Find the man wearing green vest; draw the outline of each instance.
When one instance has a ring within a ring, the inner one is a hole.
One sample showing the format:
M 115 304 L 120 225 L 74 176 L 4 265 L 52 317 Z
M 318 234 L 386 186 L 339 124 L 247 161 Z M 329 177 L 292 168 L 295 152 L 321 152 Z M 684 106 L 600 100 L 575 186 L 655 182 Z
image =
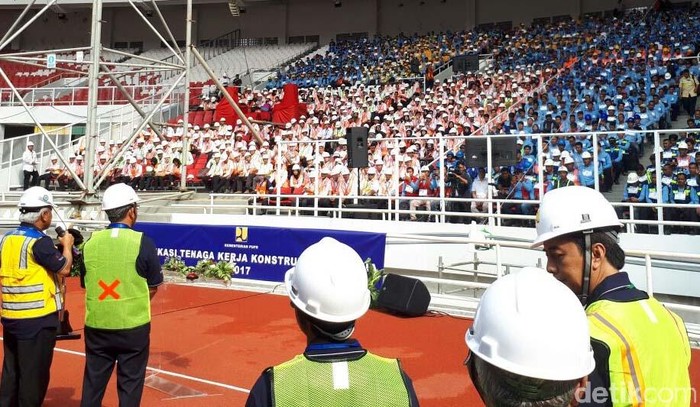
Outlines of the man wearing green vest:
M 537 217 L 537 236 L 532 247 L 543 246 L 547 259 L 547 270 L 579 296 L 588 317 L 592 343 L 597 367 L 590 376 L 586 395 L 579 400 L 581 406 L 643 406 L 647 407 L 666 406 L 689 406 L 692 390 L 690 386 L 689 369 L 691 353 L 687 334 L 683 320 L 645 292 L 634 287 L 626 273 L 620 271 L 625 265 L 625 255 L 618 243 L 618 235 L 621 225 L 614 209 L 602 194 L 590 188 L 574 186 L 552 191 L 543 197 Z
M 137 219 L 139 198 L 131 186 L 121 183 L 110 186 L 104 193 L 102 207 L 111 222 L 107 229 L 93 233 L 83 246 L 83 285 L 86 290 L 85 340 L 86 356 L 81 407 L 101 407 L 106 387 L 117 361 L 117 387 L 120 407 L 135 407 L 140 405 L 149 353 L 151 312 L 150 301 L 163 279 L 160 264 L 154 243 L 145 235 L 132 229 Z
M 0 385 L 0 407 L 38 407 L 42 405 L 50 381 L 50 371 L 59 323 L 58 313 L 63 307 L 58 278 L 69 275 L 72 264 L 72 253 L 73 237 L 68 232 L 58 239 L 63 245 L 63 251 L 59 252 L 50 237 L 43 233 L 52 223 L 53 198 L 50 192 L 38 185 L 25 190 L 19 201 L 19 227 L 5 234 L 0 243 L 0 289 L 2 296 L 1 320 L 3 328 L 3 356 L 2 379 Z
M 265 370 L 251 390 L 245 407 L 262 407 L 275 406 L 284 407 L 307 406 L 399 407 L 418 406 L 418 402 L 410 379 L 401 368 L 398 360 L 379 357 L 362 348 L 358 341 L 350 338 L 355 328 L 355 321 L 368 311 L 370 300 L 366 270 L 361 257 L 350 247 L 331 238 L 327 237 L 306 249 L 297 260 L 296 266 L 288 271 L 285 276 L 286 289 L 296 316 L 297 324 L 307 338 L 307 346 L 305 352 L 289 361 Z

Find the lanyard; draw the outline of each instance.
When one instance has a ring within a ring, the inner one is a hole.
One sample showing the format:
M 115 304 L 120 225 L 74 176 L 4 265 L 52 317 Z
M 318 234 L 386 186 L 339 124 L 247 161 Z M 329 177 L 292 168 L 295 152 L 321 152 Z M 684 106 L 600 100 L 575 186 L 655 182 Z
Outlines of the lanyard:
M 344 349 L 357 349 L 361 348 L 359 342 L 353 341 L 354 342 L 333 343 L 329 343 L 311 344 L 307 346 L 307 351 L 335 350 Z
M 123 229 L 129 229 L 131 228 L 127 225 L 123 223 L 110 223 L 110 225 L 106 228 L 110 229 L 114 228 Z

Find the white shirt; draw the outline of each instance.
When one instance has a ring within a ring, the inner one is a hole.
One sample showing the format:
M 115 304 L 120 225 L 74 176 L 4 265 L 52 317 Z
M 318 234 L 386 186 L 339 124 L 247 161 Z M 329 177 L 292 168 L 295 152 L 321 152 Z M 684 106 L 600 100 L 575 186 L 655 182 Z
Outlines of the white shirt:
M 26 171 L 32 172 L 37 170 L 37 156 L 35 151 L 26 149 L 23 154 L 22 159 L 23 164 L 22 169 Z
M 483 180 L 477 177 L 473 182 L 472 187 L 472 191 L 476 198 L 486 198 L 488 195 L 488 189 L 489 185 L 487 180 L 485 177 Z

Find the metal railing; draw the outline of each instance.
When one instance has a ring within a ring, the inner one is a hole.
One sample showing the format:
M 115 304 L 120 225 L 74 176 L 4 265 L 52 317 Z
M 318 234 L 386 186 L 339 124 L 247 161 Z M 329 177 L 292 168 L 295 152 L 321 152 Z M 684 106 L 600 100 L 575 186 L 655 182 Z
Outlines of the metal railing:
M 87 105 L 88 97 L 88 87 L 81 87 L 26 88 L 18 88 L 17 90 L 23 95 L 22 98 L 28 106 L 60 106 Z M 124 87 L 132 98 L 146 104 L 155 103 L 155 99 L 162 89 L 162 85 L 144 85 L 126 86 Z M 98 104 L 103 105 L 129 104 L 128 100 L 116 86 L 101 86 L 99 95 Z M 0 106 L 22 106 L 11 89 L 0 89 Z M 171 103 L 169 100 L 165 103 Z
M 472 234 L 475 228 L 471 232 L 464 237 L 430 235 L 423 232 L 406 233 L 387 231 L 387 246 L 398 244 L 442 244 L 467 245 L 474 250 L 474 259 L 447 265 L 440 258 L 435 270 L 420 272 L 398 271 L 402 274 L 410 275 L 430 285 L 434 293 L 432 306 L 447 301 L 457 302 L 462 307 L 471 301 L 473 308 L 465 313 L 472 316 L 481 294 L 498 278 L 520 268 L 535 265 L 542 268 L 542 263 L 527 264 L 524 256 L 515 256 L 511 250 L 515 249 L 539 252 L 539 248 L 533 249 L 530 242 L 501 238 L 497 236 L 487 237 L 484 233 Z M 336 205 L 328 207 L 319 206 L 318 201 L 329 197 L 311 196 L 283 196 L 293 201 L 289 206 L 279 205 L 276 196 L 235 195 L 238 202 L 225 202 L 231 195 L 210 193 L 209 204 L 174 204 L 179 208 L 206 208 L 206 214 L 231 214 L 233 210 L 245 210 L 249 214 L 260 215 L 268 212 L 278 215 L 299 216 L 303 215 L 318 216 L 327 212 L 331 218 L 353 217 L 359 214 L 369 214 L 380 215 L 385 221 L 397 221 L 400 214 L 410 214 L 410 211 L 396 209 L 397 198 L 387 197 L 338 197 Z M 688 263 L 700 268 L 700 254 L 630 249 L 625 250 L 627 262 L 643 268 L 646 290 L 651 296 L 655 295 L 653 269 L 659 270 L 658 261 L 673 262 L 663 265 L 663 269 L 688 271 Z M 663 301 L 666 306 L 677 312 L 692 314 L 694 322 L 700 320 L 700 306 L 688 304 L 674 297 L 674 301 Z M 342 208 L 342 202 L 352 202 L 358 200 L 380 202 L 385 202 L 387 207 L 383 209 Z M 696 346 L 700 343 L 700 324 L 687 322 L 688 332 Z M 467 216 L 463 213 L 446 212 L 443 207 L 438 216 Z M 513 219 L 517 216 L 494 213 L 490 215 L 501 219 Z M 296 205 L 302 200 L 307 200 L 307 206 Z M 505 200 L 495 200 L 495 203 L 506 203 Z M 531 216 L 526 219 L 535 220 Z M 484 227 L 476 224 L 476 228 Z
M 381 214 L 383 219 L 400 220 L 413 216 L 430 215 L 435 222 L 462 221 L 472 218 L 496 227 L 502 225 L 504 219 L 518 220 L 521 224 L 534 220 L 534 210 L 539 203 L 539 198 L 546 190 L 542 151 L 538 148 L 536 162 L 541 163 L 525 169 L 525 175 L 534 187 L 534 195 L 526 199 L 514 199 L 510 194 L 503 199 L 497 199 L 493 188 L 489 187 L 485 198 L 453 197 L 447 196 L 446 171 L 440 171 L 434 178 L 438 184 L 437 197 L 413 197 L 385 196 L 381 197 L 350 195 L 346 197 L 313 195 L 291 195 L 282 193 L 282 182 L 277 182 L 275 187 L 264 196 L 211 194 L 209 204 L 199 206 L 213 214 L 218 209 L 226 209 L 226 204 L 215 199 L 229 196 L 252 198 L 251 208 L 264 208 L 266 212 L 283 213 L 296 216 L 307 211 L 312 207 L 314 215 L 321 211 L 336 217 L 350 217 L 363 212 Z M 492 169 L 485 174 L 488 185 L 495 186 L 494 170 L 498 167 L 494 165 L 493 142 L 497 139 L 514 139 L 522 135 L 458 136 L 441 136 L 434 138 L 438 158 L 429 162 L 440 168 L 446 168 L 446 151 L 453 151 L 462 144 L 466 142 L 465 157 L 483 153 L 479 151 L 470 151 L 470 140 L 486 139 L 486 162 L 478 165 Z M 699 227 L 700 223 L 670 220 L 665 210 L 657 210 L 655 219 L 639 219 L 631 210 L 630 219 L 622 219 L 629 232 L 634 232 L 637 225 L 658 225 L 657 233 L 664 234 L 664 226 L 678 226 Z M 700 208 L 700 205 L 682 205 L 665 202 L 649 203 L 611 202 L 614 207 L 627 208 Z M 393 149 L 393 191 L 399 191 L 400 180 L 399 149 Z M 604 137 L 616 135 L 620 132 L 585 133 L 556 134 L 560 136 L 590 136 L 592 145 L 597 145 Z M 632 132 L 653 136 L 655 151 L 659 151 L 661 134 L 683 132 L 683 129 L 662 131 L 654 130 Z M 345 207 L 347 203 L 362 202 L 382 202 L 381 209 L 362 209 Z M 474 202 L 486 203 L 486 213 L 469 212 L 465 210 L 449 210 L 457 207 L 470 206 Z M 413 200 L 428 201 L 433 210 L 423 211 L 411 211 L 408 204 Z M 600 190 L 600 174 L 598 165 L 593 165 L 594 188 Z M 531 134 L 532 142 L 535 146 L 542 146 L 542 138 L 555 134 Z M 363 177 L 356 168 L 352 174 L 354 183 L 363 182 Z M 283 172 L 279 166 L 283 161 L 281 147 L 277 151 L 278 174 Z M 531 205 L 526 214 L 520 214 L 514 206 Z M 425 139 L 421 137 L 401 137 L 405 142 L 418 142 Z M 655 162 L 656 173 L 661 175 L 661 161 L 658 153 Z M 319 151 L 318 146 L 328 141 L 306 141 L 315 145 L 316 155 Z M 598 150 L 593 148 L 592 162 L 598 163 Z M 661 177 L 657 177 L 655 186 L 660 192 L 662 188 Z M 319 191 L 320 182 L 318 176 L 315 180 L 314 190 Z M 281 145 L 298 143 L 298 141 L 280 141 Z M 317 162 L 312 167 L 319 175 L 320 169 Z M 391 141 L 395 139 L 372 139 L 378 142 Z M 327 199 L 334 199 L 332 206 L 327 204 Z M 358 191 L 355 183 L 351 191 Z
M 0 140 L 0 190 L 3 194 L 22 185 L 22 156 L 29 140 L 35 144 L 34 150 L 39 161 L 39 169 L 40 175 L 49 162 L 49 157 L 55 153 L 40 131 L 34 133 L 8 139 Z M 142 118 L 131 105 L 117 105 L 102 112 L 98 118 L 99 133 L 97 138 L 108 140 L 125 140 L 136 125 L 141 123 Z M 72 135 L 74 126 L 85 124 L 87 118 L 82 118 L 69 124 L 55 128 L 47 128 L 47 132 L 59 149 L 60 153 L 66 156 L 79 151 L 85 147 L 85 136 L 73 139 Z M 161 122 L 163 118 L 161 114 Z
M 472 260 L 446 265 L 440 257 L 438 263 L 437 277 L 415 276 L 425 282 L 435 284 L 438 297 L 461 301 L 468 299 L 474 299 L 474 311 L 481 293 L 490 286 L 492 282 L 515 269 L 534 265 L 515 262 L 512 257 L 504 253 L 504 249 L 540 250 L 530 248 L 530 243 L 488 239 L 482 236 L 470 236 L 462 238 L 387 233 L 387 244 L 391 246 L 391 239 L 412 240 L 416 242 L 469 245 L 484 250 L 494 249 L 493 256 L 494 260 L 482 259 L 480 255 L 481 251 L 475 251 Z M 673 262 L 700 265 L 700 254 L 655 251 L 625 250 L 625 255 L 629 260 L 639 259 L 643 262 L 645 287 L 645 291 L 651 296 L 655 296 L 653 272 L 653 260 L 673 258 Z M 665 306 L 675 311 L 691 316 L 695 322 L 700 318 L 700 306 L 680 303 L 676 301 L 661 301 Z M 700 346 L 700 323 L 686 321 L 686 325 L 691 341 L 695 347 Z M 445 287 L 458 287 L 453 290 L 446 290 Z M 487 280 L 479 282 L 479 276 Z M 464 290 L 472 290 L 471 296 Z M 489 267 L 488 271 L 484 270 L 484 266 Z M 537 264 L 539 268 L 543 264 Z M 506 261 L 507 257 L 511 262 Z

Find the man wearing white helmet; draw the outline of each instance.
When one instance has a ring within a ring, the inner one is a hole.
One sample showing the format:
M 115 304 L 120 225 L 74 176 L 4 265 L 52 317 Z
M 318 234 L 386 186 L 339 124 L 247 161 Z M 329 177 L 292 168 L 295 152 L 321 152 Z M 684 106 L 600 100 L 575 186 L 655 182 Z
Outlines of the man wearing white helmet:
M 3 346 L 4 356 L 0 389 L 0 406 L 26 406 L 39 407 L 43 402 L 49 383 L 51 366 L 59 321 L 58 313 L 63 307 L 58 278 L 69 275 L 73 260 L 72 255 L 73 237 L 69 232 L 58 238 L 63 246 L 62 252 L 58 251 L 49 237 L 43 233 L 52 223 L 53 198 L 50 192 L 41 187 L 35 186 L 26 190 L 19 200 L 20 226 L 4 235 L 0 244 L 0 284 L 2 296 L 0 315 L 3 328 Z
M 627 177 L 627 181 L 624 189 L 622 202 L 635 203 L 645 202 L 647 197 L 648 189 L 647 183 L 642 183 L 637 173 L 633 172 L 630 172 Z M 615 207 L 618 218 L 622 218 L 625 210 L 633 211 L 634 219 L 641 219 L 642 211 L 638 208 Z M 639 232 L 648 230 L 647 225 L 635 225 L 636 231 Z
M 365 314 L 370 304 L 367 275 L 363 261 L 352 248 L 331 238 L 327 237 L 305 249 L 299 257 L 295 267 L 287 271 L 285 278 L 286 289 L 300 329 L 307 337 L 307 346 L 304 353 L 282 364 L 266 369 L 254 384 L 245 407 L 291 406 L 380 406 L 385 407 L 418 406 L 418 402 L 410 379 L 402 369 L 398 360 L 379 357 L 364 349 L 357 340 L 350 338 L 355 328 L 355 321 Z
M 48 189 L 51 182 L 56 181 L 61 172 L 61 167 L 58 163 L 58 156 L 50 156 L 50 163 L 45 169 L 44 173 L 39 178 L 38 184 L 41 185 L 41 181 L 44 181 L 45 188 Z
M 595 362 L 590 343 L 588 324 L 585 313 L 576 298 L 566 286 L 557 281 L 544 270 L 529 267 L 499 279 L 490 286 L 481 298 L 473 324 L 466 333 L 466 341 L 470 352 L 466 362 L 471 379 L 486 406 L 519 406 L 568 407 L 585 388 L 587 375 L 593 371 Z
M 34 150 L 34 143 L 31 141 L 27 141 L 27 148 L 24 152 L 22 158 L 23 180 L 23 189 L 26 190 L 31 186 L 37 186 L 39 183 L 39 176 L 37 168 L 38 166 L 38 161 L 36 152 Z
M 547 270 L 577 294 L 588 316 L 597 369 L 589 376 L 590 386 L 585 405 L 627 406 L 634 405 L 657 406 L 689 406 L 691 392 L 689 375 L 690 349 L 687 335 L 682 319 L 664 307 L 660 302 L 634 286 L 626 273 L 620 271 L 625 265 L 625 254 L 618 242 L 618 232 L 622 226 L 613 207 L 601 193 L 587 187 L 573 186 L 552 191 L 544 195 L 537 216 L 537 236 L 532 247 L 542 246 L 547 256 Z M 659 395 L 673 393 L 672 400 L 665 400 Z
M 86 290 L 85 339 L 86 361 L 84 373 L 81 407 L 100 407 L 106 388 L 117 360 L 117 389 L 120 407 L 140 406 L 149 354 L 151 312 L 150 301 L 163 281 L 163 277 L 155 245 L 152 240 L 143 234 L 132 229 L 137 219 L 139 198 L 133 188 L 123 183 L 111 185 L 104 193 L 101 205 L 111 223 L 105 230 L 94 232 L 83 246 L 84 267 L 81 274 L 83 284 Z

